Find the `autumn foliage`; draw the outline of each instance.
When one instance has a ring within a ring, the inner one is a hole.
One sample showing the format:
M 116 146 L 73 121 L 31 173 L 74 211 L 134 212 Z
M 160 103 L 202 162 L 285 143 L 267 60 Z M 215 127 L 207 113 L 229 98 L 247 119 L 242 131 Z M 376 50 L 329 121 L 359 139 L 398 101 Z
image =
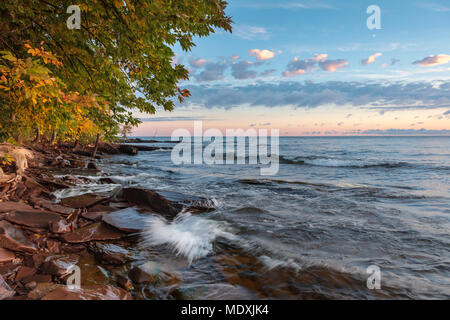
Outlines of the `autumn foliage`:
M 66 140 L 77 141 L 83 137 L 92 137 L 99 134 L 106 139 L 113 139 L 121 126 L 137 125 L 139 121 L 133 116 L 133 112 L 154 113 L 159 109 L 172 110 L 176 101 L 182 102 L 191 95 L 186 89 L 178 88 L 179 81 L 188 78 L 188 72 L 184 66 L 173 63 L 174 54 L 173 48 L 177 46 L 188 52 L 194 45 L 193 39 L 197 36 L 208 36 L 218 27 L 231 32 L 231 19 L 225 14 L 226 2 L 219 0 L 90 0 L 78 1 L 77 5 L 81 8 L 81 30 L 68 30 L 66 21 L 69 16 L 66 11 L 73 1 L 58 0 L 10 0 L 0 2 L 0 140 L 16 141 L 44 136 Z

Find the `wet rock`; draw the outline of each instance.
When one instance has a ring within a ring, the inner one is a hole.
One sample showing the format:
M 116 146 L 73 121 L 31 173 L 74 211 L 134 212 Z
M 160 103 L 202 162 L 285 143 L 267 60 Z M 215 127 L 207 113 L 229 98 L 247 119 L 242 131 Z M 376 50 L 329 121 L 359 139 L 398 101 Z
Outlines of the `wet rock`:
M 61 234 L 70 232 L 72 227 L 72 224 L 62 219 L 56 222 L 51 222 L 50 227 L 50 231 L 57 234 Z
M 129 279 L 125 276 L 121 274 L 116 274 L 115 277 L 115 279 L 117 283 L 121 287 L 128 291 L 132 290 L 134 289 L 133 285 Z
M 119 152 L 124 154 L 128 154 L 129 155 L 134 156 L 138 154 L 138 150 L 135 146 L 127 145 L 119 145 Z
M 84 212 L 80 215 L 84 218 L 93 221 L 102 221 L 104 215 L 108 213 L 106 212 L 92 212 L 86 211 L 88 212 Z
M 162 190 L 158 190 L 157 192 L 171 202 L 174 207 L 181 211 L 182 208 L 185 207 L 189 208 L 190 211 L 195 211 L 195 213 L 206 212 L 212 211 L 216 209 L 217 205 L 215 201 L 213 200 L 202 197 L 189 195 L 177 192 Z
M 167 270 L 168 268 L 161 265 L 152 261 L 146 263 L 135 267 L 130 270 L 129 277 L 134 283 L 140 284 L 145 283 L 149 283 L 156 284 L 163 281 L 163 282 L 168 283 L 166 282 L 174 283 L 178 282 L 178 279 L 171 271 Z
M 96 204 L 98 205 L 93 206 L 89 208 L 88 207 L 88 212 L 110 212 L 115 211 L 115 209 L 109 206 L 100 204 Z
M 99 182 L 102 184 L 115 184 L 117 183 L 112 180 L 113 179 L 107 178 L 101 178 L 100 180 L 99 178 Z
M 96 163 L 92 161 L 88 163 L 87 167 L 88 169 L 99 170 L 99 169 Z
M 36 245 L 26 238 L 22 230 L 16 227 L 8 222 L 3 220 L 4 221 L 0 221 L 0 248 L 11 249 L 9 250 L 15 251 L 33 253 L 37 251 Z
M 5 212 L 18 211 L 30 211 L 34 210 L 32 207 L 27 204 L 19 202 L 5 201 L 1 202 L 0 203 L 0 212 Z
M 27 283 L 25 286 L 26 289 L 30 291 L 36 288 L 37 284 L 35 281 L 34 281 Z
M 53 255 L 46 258 L 40 267 L 41 272 L 45 274 L 49 274 L 59 276 L 63 276 L 69 273 L 74 266 L 77 265 L 79 258 L 77 255 Z
M 27 297 L 30 299 L 34 300 L 38 300 L 50 293 L 58 288 L 64 288 L 65 286 L 61 284 L 46 282 L 48 283 L 42 282 L 44 283 L 37 283 L 37 285 L 32 291 L 28 293 Z
M 176 208 L 165 198 L 156 192 L 139 188 L 123 188 L 123 197 L 129 202 L 155 211 L 156 212 L 170 217 L 174 217 L 181 210 Z
M 104 264 L 122 265 L 131 260 L 132 258 L 130 252 L 124 248 L 114 244 L 110 244 L 94 243 L 90 248 L 94 253 L 96 260 Z
M 46 209 L 66 216 L 71 214 L 75 212 L 76 210 L 72 208 L 55 204 L 50 201 L 49 201 L 42 199 L 38 199 L 33 203 L 36 205 Z
M 33 210 L 35 211 L 19 211 L 13 212 L 8 214 L 5 218 L 9 222 L 25 226 L 32 228 L 37 228 L 48 229 L 52 223 L 58 223 L 65 220 L 61 218 L 61 216 L 55 213 Z
M 88 208 L 100 203 L 106 200 L 106 198 L 95 194 L 87 193 L 89 194 L 85 194 L 72 197 L 69 197 L 61 199 L 61 204 L 73 208 Z
M 2 276 L 0 274 L 0 300 L 6 299 L 12 297 L 15 293 L 4 280 Z
M 11 251 L 1 248 L 0 249 L 0 263 L 4 263 L 13 261 L 16 257 L 14 253 Z
M 21 280 L 22 283 L 27 284 L 31 282 L 34 282 L 38 284 L 41 283 L 47 283 L 52 281 L 52 275 L 46 274 L 36 274 L 29 276 L 22 279 Z
M 64 234 L 61 238 L 65 241 L 69 243 L 82 243 L 84 242 L 95 241 L 114 240 L 122 238 L 124 234 L 121 232 L 106 226 L 102 223 L 98 222 L 83 228 L 78 229 L 72 233 Z
M 103 215 L 103 221 L 108 224 L 122 231 L 129 233 L 136 233 L 142 231 L 145 227 L 145 219 L 146 215 L 140 213 L 134 208 L 127 208 L 125 209 L 106 214 Z
M 218 283 L 216 284 L 210 284 L 188 285 L 183 286 L 177 289 L 181 293 L 181 298 L 185 300 L 194 300 L 198 299 L 207 300 L 244 300 L 257 299 L 258 297 L 244 287 L 224 283 L 222 284 Z
M 59 287 L 46 295 L 41 300 L 131 300 L 131 296 L 128 292 L 121 288 L 115 287 L 108 285 L 96 285 L 94 286 L 84 287 L 79 289 L 71 290 L 67 287 Z
M 54 253 L 59 253 L 61 250 L 60 246 L 60 242 L 52 239 L 46 239 L 46 247 L 49 252 Z
M 21 266 L 17 272 L 15 280 L 18 281 L 19 281 L 25 278 L 33 276 L 36 272 L 37 271 L 36 269 L 24 266 Z

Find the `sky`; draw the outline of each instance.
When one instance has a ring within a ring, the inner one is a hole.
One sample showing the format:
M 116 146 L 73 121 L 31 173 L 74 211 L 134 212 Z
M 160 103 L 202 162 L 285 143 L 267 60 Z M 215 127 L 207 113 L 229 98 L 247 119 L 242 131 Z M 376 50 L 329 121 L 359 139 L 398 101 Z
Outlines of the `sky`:
M 208 37 L 195 39 L 196 47 L 188 53 L 175 46 L 173 64 L 184 64 L 191 74 L 189 80 L 180 83 L 180 87 L 189 89 L 192 96 L 172 112 L 160 110 L 154 115 L 136 114 L 143 122 L 132 133 L 136 136 L 170 136 L 176 128 L 192 129 L 195 120 L 203 120 L 203 128 L 232 129 L 278 129 L 283 136 L 390 135 L 450 135 L 450 1 L 403 0 L 399 1 L 385 0 L 317 0 L 230 0 L 226 11 L 234 21 L 232 34 L 220 30 Z M 367 21 L 374 13 L 366 13 L 371 4 L 380 7 L 380 29 L 368 29 Z

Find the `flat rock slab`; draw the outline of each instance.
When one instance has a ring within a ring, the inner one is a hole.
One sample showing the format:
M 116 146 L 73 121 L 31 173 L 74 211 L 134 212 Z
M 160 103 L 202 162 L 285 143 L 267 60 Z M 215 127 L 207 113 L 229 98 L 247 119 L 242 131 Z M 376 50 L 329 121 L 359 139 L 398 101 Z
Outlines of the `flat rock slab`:
M 77 290 L 71 290 L 67 287 L 59 287 L 44 296 L 41 300 L 131 300 L 131 295 L 124 289 L 108 285 L 96 285 L 94 286 L 89 286 L 83 287 Z
M 77 264 L 79 260 L 79 256 L 72 254 L 66 254 L 64 255 L 58 255 L 48 256 L 44 261 L 40 267 L 40 270 L 45 274 L 49 274 L 58 276 L 62 276 L 67 274 L 71 272 L 72 268 Z
M 132 260 L 132 256 L 128 250 L 120 246 L 113 244 L 94 243 L 91 247 L 91 249 L 94 253 L 95 258 L 101 263 L 108 264 L 118 265 L 122 265 L 128 261 Z
M 0 248 L 11 249 L 9 250 L 15 251 L 33 253 L 37 251 L 35 244 L 28 239 L 25 235 L 22 230 L 8 222 L 3 220 L 4 221 L 0 221 Z
M 103 221 L 108 224 L 122 231 L 129 233 L 136 233 L 142 231 L 145 227 L 145 220 L 148 215 L 140 213 L 136 208 L 127 208 L 125 209 L 106 214 L 103 215 Z
M 186 207 L 194 210 L 203 212 L 212 211 L 216 209 L 216 204 L 213 200 L 202 197 L 189 195 L 177 192 L 162 190 L 157 190 L 157 192 L 171 202 L 174 206 L 179 208 Z
M 106 199 L 105 197 L 94 194 L 88 193 L 89 194 L 85 194 L 72 197 L 69 197 L 61 199 L 61 204 L 68 207 L 73 208 L 79 209 L 82 208 L 88 208 L 100 203 Z
M 33 228 L 41 228 L 48 229 L 52 223 L 58 223 L 64 219 L 58 214 L 49 212 L 41 211 L 43 212 L 37 211 L 17 211 L 7 214 L 5 217 L 6 220 L 12 223 L 21 225 Z
M 123 188 L 123 197 L 129 202 L 145 208 L 149 208 L 154 211 L 161 214 L 166 216 L 173 217 L 177 215 L 181 210 L 181 208 L 175 206 L 169 201 L 158 193 L 153 191 L 140 188 Z
M 78 229 L 72 233 L 64 234 L 61 238 L 65 241 L 71 243 L 82 243 L 92 241 L 117 240 L 121 238 L 125 235 L 123 233 L 112 228 L 107 226 L 100 222 Z
M 5 263 L 13 261 L 16 257 L 14 253 L 11 251 L 1 248 L 0 249 L 0 263 Z
M 175 284 L 179 282 L 179 280 L 174 271 L 168 266 L 164 265 L 151 261 L 143 264 L 135 267 L 130 270 L 129 277 L 133 282 L 139 284 L 146 283 L 157 284 L 163 282 L 166 284 Z
M 25 211 L 30 211 L 34 210 L 32 207 L 27 204 L 19 202 L 7 201 L 4 201 L 0 202 L 0 212 L 8 212 L 20 210 Z

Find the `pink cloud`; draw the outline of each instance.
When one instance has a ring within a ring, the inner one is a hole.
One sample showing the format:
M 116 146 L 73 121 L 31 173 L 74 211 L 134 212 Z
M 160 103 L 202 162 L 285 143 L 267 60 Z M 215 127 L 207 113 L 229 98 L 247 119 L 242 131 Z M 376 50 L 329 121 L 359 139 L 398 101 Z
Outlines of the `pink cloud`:
M 382 53 L 375 53 L 375 54 L 368 57 L 367 59 L 364 59 L 360 62 L 364 65 L 368 65 L 371 64 L 375 62 L 377 58 L 383 55 Z
M 425 67 L 429 67 L 439 65 L 446 64 L 450 62 L 450 55 L 443 54 L 440 54 L 436 55 L 431 55 L 421 60 L 413 62 L 413 64 L 418 64 L 421 66 Z
M 193 59 L 193 58 L 189 60 L 190 65 L 196 68 L 199 68 L 205 65 L 208 62 L 204 59 L 199 58 L 197 59 Z
M 275 57 L 275 53 L 271 51 L 265 49 L 263 50 L 257 49 L 253 49 L 249 51 L 249 55 L 257 58 L 257 60 L 267 60 L 271 59 Z
M 336 60 L 330 60 L 319 62 L 320 67 L 324 70 L 330 72 L 334 72 L 348 65 L 348 61 L 343 59 L 340 59 Z

